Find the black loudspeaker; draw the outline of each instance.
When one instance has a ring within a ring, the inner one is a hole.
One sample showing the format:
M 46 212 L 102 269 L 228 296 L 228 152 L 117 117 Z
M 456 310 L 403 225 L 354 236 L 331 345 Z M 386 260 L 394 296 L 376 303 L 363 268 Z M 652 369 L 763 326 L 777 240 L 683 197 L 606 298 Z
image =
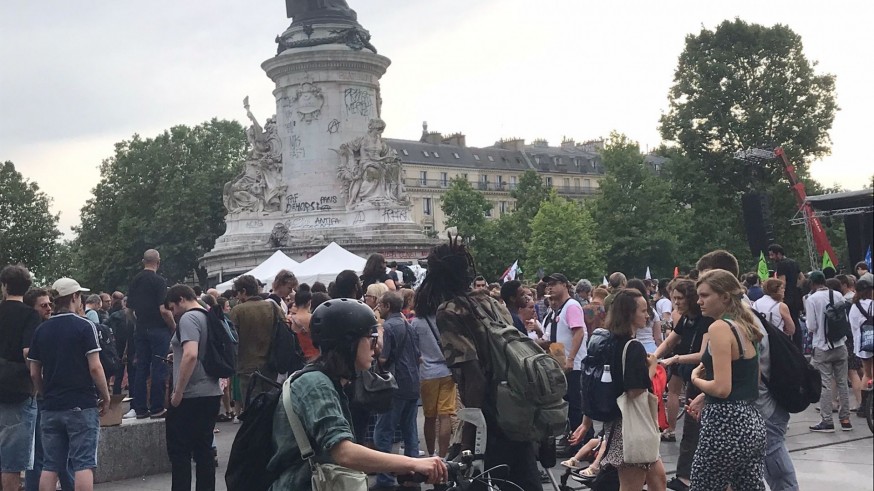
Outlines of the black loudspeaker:
M 742 206 L 744 222 L 748 243 L 753 257 L 758 258 L 760 253 L 767 250 L 768 245 L 775 242 L 774 232 L 771 218 L 770 203 L 767 195 L 759 193 L 747 193 L 742 198 Z
M 850 262 L 846 269 L 851 270 L 857 262 L 864 260 L 868 248 L 872 243 L 872 237 L 874 237 L 874 214 L 870 213 L 850 215 L 844 216 L 844 221 Z

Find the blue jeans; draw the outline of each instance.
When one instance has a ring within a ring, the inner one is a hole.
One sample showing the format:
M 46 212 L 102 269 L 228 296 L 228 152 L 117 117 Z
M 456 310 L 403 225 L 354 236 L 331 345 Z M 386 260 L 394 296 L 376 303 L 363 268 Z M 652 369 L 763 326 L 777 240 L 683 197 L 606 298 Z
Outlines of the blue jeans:
M 400 427 L 405 447 L 404 452 L 407 457 L 418 457 L 419 446 L 417 422 L 418 400 L 412 400 L 394 399 L 391 411 L 378 415 L 374 432 L 374 443 L 377 450 L 387 453 L 391 452 L 394 433 L 396 428 Z M 389 487 L 397 485 L 395 478 L 389 474 L 378 474 L 376 481 L 377 486 Z
M 17 473 L 31 468 L 33 464 L 33 456 L 34 434 L 36 426 L 37 405 L 34 398 L 28 397 L 25 401 L 14 403 L 0 403 L 0 470 L 4 473 Z
M 67 410 L 51 411 L 45 410 L 41 412 L 41 429 L 44 454 L 43 471 L 60 473 L 69 469 L 75 472 L 97 468 L 97 448 L 99 436 L 99 416 L 97 407 L 84 409 L 75 408 Z
M 785 435 L 790 417 L 789 413 L 778 406 L 769 418 L 765 420 L 766 436 L 765 459 L 765 479 L 772 491 L 793 491 L 799 489 L 794 466 L 785 443 Z
M 40 411 L 38 411 L 36 417 L 36 426 L 38 430 L 35 433 L 34 458 L 33 469 L 25 472 L 25 491 L 38 491 L 41 472 L 43 468 L 44 456 L 44 451 L 42 441 L 40 420 L 41 420 Z M 67 469 L 58 475 L 62 491 L 74 491 L 74 476 L 68 462 Z
M 137 362 L 132 397 L 132 407 L 137 414 L 143 414 L 148 411 L 153 414 L 161 412 L 164 408 L 165 385 L 167 374 L 167 368 L 165 363 L 154 356 L 166 357 L 169 351 L 170 335 L 170 330 L 164 327 L 154 327 L 156 328 L 140 329 L 135 335 L 135 339 Z M 151 381 L 150 401 L 146 401 L 147 387 L 147 380 L 151 374 Z

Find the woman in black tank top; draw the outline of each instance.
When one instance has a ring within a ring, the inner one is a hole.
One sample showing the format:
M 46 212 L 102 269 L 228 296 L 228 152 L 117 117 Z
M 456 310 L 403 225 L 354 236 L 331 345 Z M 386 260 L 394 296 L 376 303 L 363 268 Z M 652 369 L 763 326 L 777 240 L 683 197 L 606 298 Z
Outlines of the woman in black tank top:
M 758 395 L 759 369 L 757 347 L 762 336 L 751 309 L 743 303 L 743 290 L 737 279 L 729 272 L 722 270 L 711 270 L 701 276 L 697 283 L 697 291 L 703 315 L 718 319 L 709 327 L 709 340 L 702 356 L 702 362 L 692 373 L 691 382 L 706 395 L 706 405 L 702 413 L 700 438 L 692 466 L 691 489 L 698 491 L 722 491 L 730 484 L 732 489 L 753 491 L 764 490 L 764 456 L 766 433 L 763 419 L 753 404 Z

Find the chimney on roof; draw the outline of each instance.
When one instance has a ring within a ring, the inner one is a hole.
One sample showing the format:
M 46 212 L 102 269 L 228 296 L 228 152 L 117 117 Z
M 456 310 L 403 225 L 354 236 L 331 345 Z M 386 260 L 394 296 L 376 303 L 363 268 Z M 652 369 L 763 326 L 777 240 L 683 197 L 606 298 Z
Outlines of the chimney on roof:
M 548 147 L 548 141 L 545 139 L 539 138 L 532 141 L 532 145 L 536 147 Z
M 428 125 L 427 121 L 423 121 L 422 126 L 422 134 L 420 138 L 420 142 L 425 142 L 428 134 Z
M 460 132 L 456 132 L 447 136 L 447 137 L 443 138 L 442 143 L 459 147 L 466 147 L 466 136 Z
M 495 147 L 497 147 L 505 150 L 516 151 L 522 151 L 525 144 L 525 140 L 521 138 L 517 138 L 513 137 L 513 138 L 502 139 L 495 143 Z
M 564 149 L 571 150 L 575 149 L 575 143 L 574 139 L 570 139 L 565 137 L 563 137 L 561 144 L 561 148 Z

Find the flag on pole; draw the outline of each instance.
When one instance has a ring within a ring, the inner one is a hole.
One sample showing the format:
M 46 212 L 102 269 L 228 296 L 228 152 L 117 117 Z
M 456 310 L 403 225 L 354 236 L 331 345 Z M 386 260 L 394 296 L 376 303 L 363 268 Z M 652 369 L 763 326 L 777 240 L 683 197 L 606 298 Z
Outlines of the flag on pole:
M 869 245 L 865 258 L 865 262 L 867 265 L 869 271 L 873 270 L 872 269 L 872 247 L 873 246 Z
M 602 281 L 602 285 L 607 286 L 608 286 L 608 282 L 606 278 L 606 276 L 604 276 Z
M 757 273 L 759 277 L 764 283 L 768 278 L 768 267 L 763 251 L 760 254 L 760 260 L 759 258 Z
M 675 266 L 673 274 L 673 278 L 677 278 L 679 275 L 679 270 L 678 266 Z
M 518 268 L 518 260 L 516 260 L 503 274 L 501 278 L 503 282 L 515 280 L 517 274 Z
M 825 269 L 830 267 L 833 271 L 837 271 L 832 261 L 828 252 L 827 250 L 823 255 L 822 266 L 822 270 L 824 271 Z
M 651 272 L 649 267 L 647 267 L 645 275 L 645 279 L 652 279 Z

